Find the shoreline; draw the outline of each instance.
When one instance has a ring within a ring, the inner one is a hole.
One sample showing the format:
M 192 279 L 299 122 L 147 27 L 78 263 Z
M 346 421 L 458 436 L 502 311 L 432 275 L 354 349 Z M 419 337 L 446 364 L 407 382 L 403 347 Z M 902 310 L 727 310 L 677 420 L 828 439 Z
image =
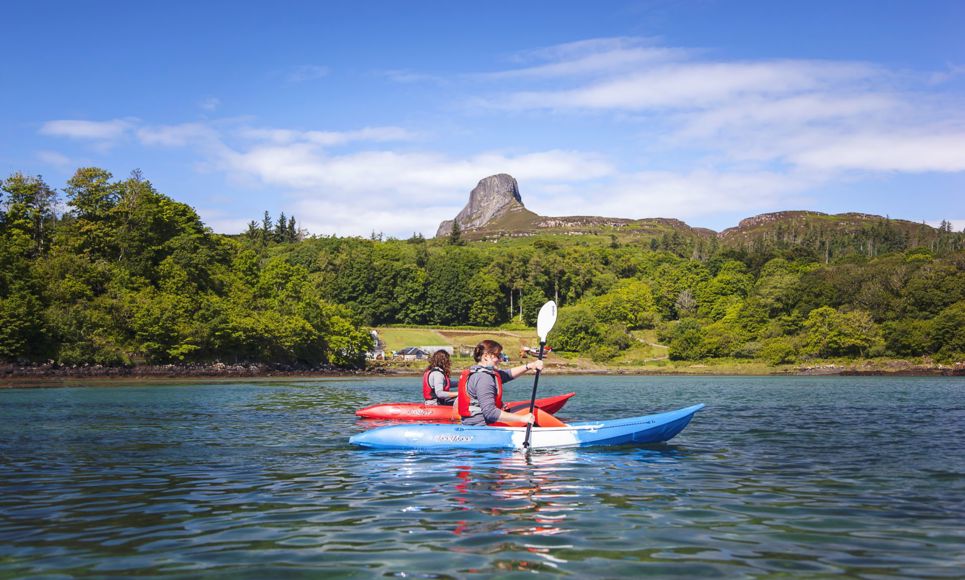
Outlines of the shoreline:
M 129 367 L 112 367 L 100 365 L 65 366 L 59 365 L 0 365 L 0 388 L 48 387 L 67 386 L 78 381 L 93 381 L 110 384 L 116 381 L 155 382 L 211 380 L 294 378 L 310 379 L 341 378 L 410 377 L 422 376 L 422 367 L 407 367 L 387 365 L 371 365 L 364 369 L 341 369 L 334 367 L 302 367 L 291 365 L 272 365 L 260 363 L 236 364 L 213 363 L 205 365 L 145 365 Z M 626 367 L 599 367 L 591 368 L 552 364 L 548 365 L 548 372 L 557 375 L 642 376 L 907 376 L 912 377 L 965 376 L 965 362 L 948 365 L 934 364 L 916 364 L 903 361 L 892 361 L 878 365 L 866 363 L 840 364 L 836 363 L 762 368 L 758 366 L 741 369 L 733 365 L 719 366 L 696 363 L 691 365 L 666 368 Z
M 325 378 L 381 376 L 388 374 L 380 369 L 342 369 L 334 367 L 302 367 L 291 365 L 272 365 L 260 363 L 243 363 L 235 364 L 213 363 L 204 365 L 198 364 L 141 365 L 128 367 L 118 367 L 99 365 L 16 365 L 12 364 L 0 365 L 0 389 L 36 386 L 58 386 L 58 384 L 87 380 L 102 382 L 126 381 L 165 382 L 176 380 L 217 380 L 283 378 L 288 377 Z

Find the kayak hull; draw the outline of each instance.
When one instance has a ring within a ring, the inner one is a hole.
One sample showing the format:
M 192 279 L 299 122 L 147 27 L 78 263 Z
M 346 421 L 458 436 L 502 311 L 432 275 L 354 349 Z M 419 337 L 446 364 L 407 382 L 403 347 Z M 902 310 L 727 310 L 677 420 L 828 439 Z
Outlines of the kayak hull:
M 668 441 L 681 432 L 704 405 L 700 404 L 668 412 L 636 417 L 592 422 L 581 422 L 562 427 L 533 428 L 531 438 L 531 449 L 658 443 Z M 350 443 L 369 448 L 388 449 L 522 449 L 525 436 L 526 427 L 506 427 L 433 424 L 383 426 L 350 437 Z
M 356 415 L 363 418 L 384 420 L 453 423 L 458 422 L 459 418 L 455 414 L 452 406 L 440 405 L 426 405 L 422 403 L 384 403 L 369 406 L 356 411 Z M 537 399 L 536 406 L 548 413 L 553 414 L 557 413 L 575 393 L 571 392 L 561 395 Z M 511 410 L 519 410 L 523 407 L 529 408 L 529 400 L 512 402 L 507 405 Z

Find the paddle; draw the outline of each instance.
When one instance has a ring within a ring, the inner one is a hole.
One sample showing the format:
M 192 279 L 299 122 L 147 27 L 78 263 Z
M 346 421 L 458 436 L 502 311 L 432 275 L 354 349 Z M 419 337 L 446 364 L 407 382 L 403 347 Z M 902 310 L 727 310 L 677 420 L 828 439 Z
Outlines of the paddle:
M 538 355 L 538 359 L 542 361 L 548 334 L 555 324 L 557 316 L 557 307 L 554 301 L 547 301 L 541 308 L 538 314 L 537 325 L 537 331 L 540 341 L 540 346 Z M 541 371 L 537 368 L 533 386 L 529 408 L 529 414 L 534 413 L 537 390 L 538 383 Z M 532 424 L 527 424 L 527 429 L 523 445 L 527 450 L 530 446 Z

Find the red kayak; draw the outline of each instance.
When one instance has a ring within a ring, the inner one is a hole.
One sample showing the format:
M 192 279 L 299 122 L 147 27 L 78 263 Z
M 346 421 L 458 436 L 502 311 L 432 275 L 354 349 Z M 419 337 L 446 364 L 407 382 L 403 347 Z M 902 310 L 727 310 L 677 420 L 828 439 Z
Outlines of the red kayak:
M 356 411 L 356 415 L 363 418 L 402 421 L 414 421 L 440 423 L 459 422 L 453 406 L 439 405 L 426 405 L 422 403 L 384 403 L 370 406 Z M 562 395 L 537 399 L 535 406 L 552 415 L 558 412 L 575 393 L 571 392 Z M 508 403 L 505 407 L 507 411 L 516 412 L 524 409 L 528 410 L 529 400 Z

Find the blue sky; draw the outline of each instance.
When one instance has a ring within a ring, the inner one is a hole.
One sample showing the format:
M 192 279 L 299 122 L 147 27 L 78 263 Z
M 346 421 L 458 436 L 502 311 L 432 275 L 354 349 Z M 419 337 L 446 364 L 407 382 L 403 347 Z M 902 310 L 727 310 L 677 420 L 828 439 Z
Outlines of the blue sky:
M 159 191 L 193 206 L 216 232 L 237 233 L 264 212 L 293 214 L 310 233 L 348 235 L 434 233 L 440 221 L 455 216 L 480 178 L 503 171 L 517 177 L 525 205 L 541 215 L 597 215 L 634 218 L 672 217 L 720 231 L 753 214 L 790 209 L 872 213 L 936 224 L 944 218 L 965 227 L 965 1 L 769 1 L 485 2 L 58 2 L 41 0 L 5 4 L 5 31 L 0 37 L 0 172 L 36 174 L 60 188 L 78 166 L 103 166 L 121 179 L 138 167 Z

